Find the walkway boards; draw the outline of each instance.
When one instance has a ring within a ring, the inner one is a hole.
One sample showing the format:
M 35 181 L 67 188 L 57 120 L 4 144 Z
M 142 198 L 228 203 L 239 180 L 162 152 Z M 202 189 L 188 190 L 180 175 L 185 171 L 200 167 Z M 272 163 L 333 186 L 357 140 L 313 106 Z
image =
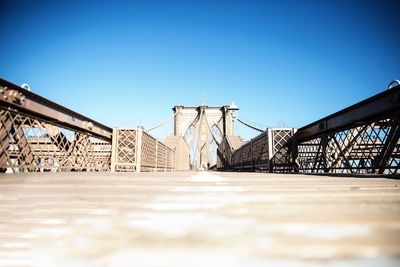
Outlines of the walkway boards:
M 197 172 L 169 173 L 114 174 L 110 173 L 59 173 L 0 175 L 0 266 L 26 266 L 117 267 L 256 266 L 389 266 L 400 266 L 400 181 L 381 178 L 345 178 L 283 174 Z

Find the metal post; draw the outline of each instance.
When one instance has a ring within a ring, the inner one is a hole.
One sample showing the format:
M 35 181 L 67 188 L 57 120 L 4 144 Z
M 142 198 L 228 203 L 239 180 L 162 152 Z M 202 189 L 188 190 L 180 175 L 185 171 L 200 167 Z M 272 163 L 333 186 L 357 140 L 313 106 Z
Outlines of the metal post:
M 117 128 L 113 128 L 112 141 L 111 161 L 111 172 L 115 172 L 116 170 L 117 150 L 118 150 L 117 145 L 117 139 L 118 130 Z
M 273 163 L 272 161 L 274 152 L 273 145 L 273 130 L 270 128 L 267 129 L 268 133 L 267 135 L 268 149 L 268 168 L 269 172 L 273 172 Z
M 155 156 L 155 171 L 157 171 L 158 165 L 158 141 L 156 138 Z
M 136 134 L 137 132 L 136 139 L 136 147 L 135 151 L 136 167 L 136 172 L 141 172 L 141 151 L 143 131 L 140 129 L 136 129 Z
M 168 171 L 167 170 L 167 163 L 168 149 L 169 148 L 165 147 L 165 157 L 164 161 L 165 159 L 164 164 L 164 172 Z

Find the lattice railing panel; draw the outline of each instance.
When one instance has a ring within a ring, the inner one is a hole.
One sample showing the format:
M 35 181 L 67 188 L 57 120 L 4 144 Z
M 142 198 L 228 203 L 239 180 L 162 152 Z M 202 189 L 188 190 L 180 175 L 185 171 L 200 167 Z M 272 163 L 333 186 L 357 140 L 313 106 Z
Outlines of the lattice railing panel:
M 164 146 L 159 146 L 157 152 L 157 168 L 165 168 L 166 166 L 166 153 L 167 148 Z
M 24 125 L 34 125 L 34 119 L 7 111 L 0 110 L 1 136 L 1 148 L 0 155 L 1 161 L 1 169 L 10 168 L 14 171 L 18 171 L 20 167 L 26 170 L 36 170 L 38 166 L 38 162 L 36 161 L 29 145 L 29 142 L 24 132 Z
M 97 138 L 91 137 L 91 152 L 94 156 L 94 165 L 95 169 L 97 169 L 106 171 L 110 171 L 111 169 L 111 150 L 112 148 L 111 143 L 103 141 L 103 140 Z
M 169 170 L 173 170 L 174 168 L 174 153 L 171 149 L 167 149 L 167 154 L 166 165 L 166 169 Z
M 391 130 L 391 124 L 392 120 L 388 119 L 372 123 L 362 126 L 344 130 L 321 138 L 319 143 L 317 156 L 313 158 L 315 164 L 307 166 L 303 164 L 303 160 L 300 155 L 297 161 L 299 165 L 299 170 L 303 171 L 314 172 L 352 173 L 374 173 L 378 167 L 376 163 L 379 158 L 384 152 L 384 144 L 388 141 L 388 137 Z M 394 173 L 398 168 L 398 163 L 394 157 L 390 157 L 388 164 L 385 168 L 387 173 Z M 301 143 L 298 148 L 301 149 L 302 145 Z
M 221 157 L 231 161 L 225 163 L 224 169 L 241 170 L 250 170 L 271 171 L 272 165 L 273 164 L 285 169 L 291 166 L 286 159 L 286 154 L 282 154 L 280 148 L 284 146 L 294 133 L 294 128 L 271 128 L 266 131 L 237 149 L 233 151 L 232 155 L 221 155 Z M 275 161 L 272 161 L 272 157 L 276 154 Z M 224 153 L 221 149 L 218 153 Z
M 292 136 L 294 132 L 294 130 L 292 129 L 272 129 L 271 133 L 272 133 L 273 137 L 272 135 L 273 154 L 274 154 L 285 145 Z
M 363 124 L 359 124 L 355 127 L 333 132 L 329 132 L 307 141 L 297 144 L 293 142 L 282 148 L 275 156 L 273 161 L 284 161 L 292 167 L 282 170 L 274 169 L 274 171 L 295 171 L 315 173 L 331 173 L 354 174 L 376 173 L 389 174 L 399 174 L 400 156 L 400 129 L 399 118 L 395 117 L 367 123 Z M 280 153 L 281 159 L 275 159 Z
M 113 131 L 113 145 L 112 154 L 113 152 L 112 158 L 113 162 L 112 164 L 115 171 L 136 171 L 137 167 L 137 153 L 138 137 L 138 133 L 136 129 L 118 129 Z
M 261 138 L 254 141 L 253 140 L 252 149 L 253 153 L 252 154 L 252 164 L 258 168 L 262 167 L 266 165 L 269 159 L 268 140 L 269 137 L 267 133 L 266 135 L 265 135 Z
M 136 131 L 126 130 L 119 130 L 118 134 L 117 149 L 117 161 L 121 163 L 128 164 L 134 164 L 136 159 L 135 148 L 136 150 Z
M 174 168 L 173 162 L 174 152 L 164 144 L 158 141 L 153 137 L 142 130 L 134 129 L 114 129 L 113 136 L 113 140 L 112 171 L 160 171 L 173 170 Z
M 144 133 L 142 137 L 141 156 L 141 165 L 143 169 L 143 167 L 156 168 L 157 159 L 156 154 L 158 142 L 156 139 L 149 135 Z
M 270 171 L 285 171 L 291 168 L 292 166 L 289 159 L 286 155 L 287 155 L 287 149 L 283 148 L 287 143 L 293 135 L 296 129 L 274 129 L 271 131 L 272 137 L 272 156 L 270 162 Z
M 8 169 L 14 171 L 38 171 L 85 170 L 105 171 L 110 170 L 111 144 L 106 141 L 101 141 L 105 144 L 107 143 L 108 149 L 104 149 L 100 157 L 88 134 L 81 132 L 65 128 L 59 125 L 21 113 L 13 112 L 9 110 L 0 110 L 0 169 L 4 170 Z

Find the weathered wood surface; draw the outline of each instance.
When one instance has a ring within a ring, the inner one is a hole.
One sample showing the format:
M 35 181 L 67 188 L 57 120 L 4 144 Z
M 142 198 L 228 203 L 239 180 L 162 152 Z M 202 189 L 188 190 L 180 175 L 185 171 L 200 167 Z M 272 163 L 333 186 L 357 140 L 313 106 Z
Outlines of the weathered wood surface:
M 0 266 L 70 266 L 76 267 L 109 266 L 118 267 L 243 266 L 400 266 L 400 181 L 382 178 L 358 178 L 280 174 L 197 172 L 177 172 L 173 173 L 36 173 L 9 175 L 0 175 Z

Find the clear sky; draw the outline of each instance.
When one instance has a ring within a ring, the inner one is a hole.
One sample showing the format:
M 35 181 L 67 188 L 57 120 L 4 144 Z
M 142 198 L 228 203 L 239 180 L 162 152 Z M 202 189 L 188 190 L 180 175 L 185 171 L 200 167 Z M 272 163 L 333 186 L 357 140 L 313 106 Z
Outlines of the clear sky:
M 0 76 L 17 84 L 28 83 L 34 92 L 39 94 L 109 126 L 137 126 L 140 122 L 148 128 L 171 115 L 173 105 L 199 105 L 203 94 L 207 105 L 224 105 L 235 101 L 240 108 L 239 117 L 271 126 L 283 121 L 291 127 L 300 127 L 384 90 L 392 79 L 400 79 L 400 26 L 398 16 L 400 5 L 395 2 L 374 1 L 135 1 L 0 1 Z M 248 139 L 257 133 L 243 127 L 237 127 L 237 133 Z M 153 133 L 161 138 L 172 131 L 172 123 Z

